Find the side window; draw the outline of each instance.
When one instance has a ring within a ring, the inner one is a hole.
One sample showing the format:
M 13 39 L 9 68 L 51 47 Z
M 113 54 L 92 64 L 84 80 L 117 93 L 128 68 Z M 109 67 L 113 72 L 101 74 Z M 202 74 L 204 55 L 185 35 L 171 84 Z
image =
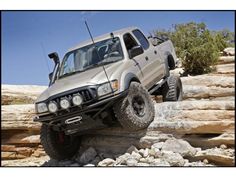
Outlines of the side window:
M 128 51 L 134 47 L 138 45 L 136 41 L 135 41 L 131 35 L 132 34 L 126 33 L 126 35 L 125 33 L 123 37 L 125 45 L 127 50 Z
M 137 38 L 144 50 L 148 49 L 149 47 L 149 43 L 145 36 L 144 37 L 143 33 L 138 30 L 136 30 L 132 31 L 132 32 L 136 38 Z

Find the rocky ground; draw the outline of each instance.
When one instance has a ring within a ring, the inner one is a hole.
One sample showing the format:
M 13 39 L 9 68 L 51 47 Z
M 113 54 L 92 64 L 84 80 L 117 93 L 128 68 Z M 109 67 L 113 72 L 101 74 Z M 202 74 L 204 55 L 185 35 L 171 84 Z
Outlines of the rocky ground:
M 57 161 L 49 158 L 45 153 L 40 143 L 39 134 L 40 124 L 35 123 L 31 120 L 34 113 L 34 105 L 32 104 L 35 99 L 46 87 L 42 86 L 22 86 L 2 85 L 2 124 L 1 131 L 2 135 L 1 146 L 2 165 L 5 166 L 233 166 L 235 163 L 235 132 L 235 83 L 234 56 L 225 56 L 220 58 L 215 72 L 206 75 L 182 77 L 184 96 L 184 101 L 180 102 L 161 102 L 159 97 L 152 97 L 155 102 L 155 119 L 146 130 L 132 132 L 128 132 L 119 127 L 108 128 L 94 132 L 82 137 L 82 144 L 78 152 L 72 159 L 63 161 Z M 171 74 L 177 74 L 183 70 L 178 68 Z

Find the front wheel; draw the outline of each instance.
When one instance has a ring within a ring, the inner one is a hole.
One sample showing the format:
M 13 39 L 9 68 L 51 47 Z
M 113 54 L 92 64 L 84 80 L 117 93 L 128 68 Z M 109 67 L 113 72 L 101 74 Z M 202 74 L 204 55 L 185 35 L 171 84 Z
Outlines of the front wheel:
M 51 126 L 44 124 L 43 124 L 41 128 L 40 139 L 46 153 L 52 158 L 57 160 L 61 160 L 70 158 L 76 154 L 78 152 L 80 144 L 80 140 L 77 137 L 69 135 L 65 135 L 64 132 L 60 131 L 57 131 L 53 130 Z
M 153 121 L 155 112 L 154 110 L 154 106 L 150 96 L 148 92 L 145 88 L 143 88 L 141 84 L 136 82 L 131 82 L 128 93 L 127 97 L 126 97 L 115 105 L 114 108 L 115 114 L 118 120 L 122 126 L 123 127 L 128 130 L 137 130 L 146 128 L 149 124 Z

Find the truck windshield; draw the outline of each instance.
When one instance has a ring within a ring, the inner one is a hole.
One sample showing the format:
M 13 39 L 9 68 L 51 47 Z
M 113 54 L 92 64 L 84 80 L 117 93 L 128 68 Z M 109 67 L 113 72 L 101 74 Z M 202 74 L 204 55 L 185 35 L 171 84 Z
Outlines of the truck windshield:
M 118 61 L 123 59 L 123 54 L 121 45 L 120 41 L 118 37 L 114 37 L 116 38 L 112 38 L 95 43 L 95 45 L 92 44 L 75 50 L 66 54 L 61 65 L 59 77 L 62 77 L 70 75 L 79 72 L 83 71 L 87 69 L 99 66 L 103 64 L 106 64 Z

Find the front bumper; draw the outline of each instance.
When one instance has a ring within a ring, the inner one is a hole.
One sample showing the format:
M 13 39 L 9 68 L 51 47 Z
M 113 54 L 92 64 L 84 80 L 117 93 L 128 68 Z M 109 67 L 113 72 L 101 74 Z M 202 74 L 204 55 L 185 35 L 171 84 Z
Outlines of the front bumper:
M 51 122 L 52 124 L 56 122 L 63 121 L 69 118 L 76 117 L 74 116 L 80 115 L 92 113 L 94 113 L 92 117 L 93 118 L 97 116 L 98 115 L 107 108 L 113 105 L 114 103 L 127 96 L 128 91 L 127 90 L 118 94 L 110 96 L 101 100 L 97 100 L 97 101 L 93 103 L 88 105 L 84 105 L 83 107 L 78 107 L 73 109 L 73 110 L 65 112 L 62 114 L 50 114 L 52 113 L 45 115 L 38 115 L 32 119 L 34 120 L 32 121 L 39 122 Z

